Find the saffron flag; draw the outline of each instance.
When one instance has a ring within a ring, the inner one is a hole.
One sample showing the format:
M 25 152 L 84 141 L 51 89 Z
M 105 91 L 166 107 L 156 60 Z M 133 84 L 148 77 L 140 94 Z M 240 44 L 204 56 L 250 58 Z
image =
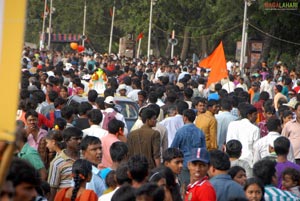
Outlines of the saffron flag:
M 144 35 L 142 31 L 137 37 L 136 41 L 137 40 L 138 41 L 144 37 Z
M 208 79 L 206 86 L 209 87 L 210 85 L 211 84 L 219 81 L 224 78 L 228 77 L 228 73 L 226 65 L 226 61 L 224 51 L 222 40 L 219 45 L 217 47 L 212 53 L 211 55 L 199 62 L 199 66 L 205 68 L 210 68 L 211 70 L 209 74 Z

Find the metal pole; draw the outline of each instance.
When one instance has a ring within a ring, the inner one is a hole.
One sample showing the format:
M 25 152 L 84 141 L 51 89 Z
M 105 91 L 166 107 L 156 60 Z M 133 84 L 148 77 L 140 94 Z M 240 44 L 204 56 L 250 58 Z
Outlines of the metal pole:
M 245 38 L 247 16 L 247 9 L 248 5 L 247 4 L 247 0 L 244 0 L 244 15 L 243 22 L 242 37 L 241 48 L 240 63 L 240 67 L 241 75 L 245 74 L 244 73 L 244 68 L 245 60 L 244 62 L 245 56 L 245 50 L 246 50 L 245 46 L 246 42 L 245 44 L 246 36 Z
M 111 29 L 110 35 L 109 48 L 108 53 L 111 54 L 112 41 L 113 33 L 114 20 L 115 12 L 115 0 L 114 3 L 112 16 Z
M 150 62 L 150 53 L 151 39 L 151 35 L 152 23 L 152 19 L 153 5 L 153 1 L 155 0 L 150 0 L 151 4 L 150 2 L 150 10 L 149 25 L 148 37 L 148 41 L 147 56 L 147 62 Z
M 50 0 L 50 4 L 49 17 L 49 28 L 48 32 L 49 30 L 48 41 L 48 50 L 50 50 L 51 39 L 51 35 L 52 29 L 51 31 L 52 23 L 51 25 L 52 21 L 52 5 L 53 1 L 52 3 L 53 0 Z
M 87 7 L 86 0 L 83 1 L 85 1 L 84 10 L 83 26 L 83 36 L 85 36 L 86 24 L 86 15 Z M 85 45 L 85 41 L 86 40 L 82 39 L 82 44 L 83 48 Z
M 41 41 L 42 40 L 40 44 L 40 51 L 43 47 L 44 49 L 45 34 L 45 30 L 46 16 L 47 4 L 47 0 L 45 0 L 44 5 L 43 19 L 42 32 L 42 37 Z
M 174 53 L 174 44 L 172 41 L 171 48 L 171 59 L 173 59 Z M 174 39 L 175 39 L 175 30 L 172 30 L 172 34 L 171 38 Z
M 139 58 L 140 53 L 140 49 L 141 43 L 142 38 L 139 39 L 138 47 L 137 51 L 136 58 Z

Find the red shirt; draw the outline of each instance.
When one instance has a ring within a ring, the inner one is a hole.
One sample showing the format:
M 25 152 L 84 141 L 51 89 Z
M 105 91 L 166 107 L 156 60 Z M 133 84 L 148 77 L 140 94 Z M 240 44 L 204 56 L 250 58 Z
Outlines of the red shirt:
M 208 182 L 208 177 L 205 177 L 201 180 L 199 180 L 192 184 L 190 184 L 187 186 L 187 190 L 185 196 L 185 201 L 215 201 L 217 200 L 216 195 L 216 193 L 213 187 L 209 181 Z

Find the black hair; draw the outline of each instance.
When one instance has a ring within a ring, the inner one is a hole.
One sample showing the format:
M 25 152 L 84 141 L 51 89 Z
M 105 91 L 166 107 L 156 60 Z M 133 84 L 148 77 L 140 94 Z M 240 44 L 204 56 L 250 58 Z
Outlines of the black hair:
M 277 92 L 281 92 L 283 88 L 281 85 L 275 85 L 275 88 L 279 91 Z
M 165 196 L 164 189 L 161 187 L 159 187 L 155 184 L 151 183 L 147 183 L 143 185 L 136 191 L 136 196 L 142 196 L 144 195 L 151 198 L 152 200 L 159 201 L 163 201 Z
M 263 108 L 264 106 L 264 112 L 266 113 L 270 113 L 274 115 L 276 112 L 275 108 L 271 105 L 265 104 L 264 104 Z
M 300 104 L 300 102 L 297 102 L 294 108 L 296 111 L 297 109 Z
M 182 115 L 184 110 L 188 109 L 190 107 L 188 105 L 185 101 L 179 100 L 177 101 L 176 102 L 176 107 L 178 114 Z
M 161 179 L 165 178 L 163 174 L 159 171 L 163 166 L 159 167 L 158 167 L 151 170 L 148 176 L 148 182 L 156 183 L 160 181 Z
M 80 144 L 81 150 L 83 151 L 87 150 L 88 146 L 90 145 L 101 144 L 101 142 L 99 138 L 94 136 L 90 136 L 89 135 L 85 136 L 82 140 Z
M 123 185 L 113 194 L 113 195 L 111 199 L 111 201 L 134 201 L 136 200 L 135 195 L 135 191 L 131 185 L 127 184 Z
M 142 119 L 142 122 L 145 123 L 146 123 L 146 120 L 149 119 L 153 118 L 154 116 L 158 117 L 157 116 L 156 112 L 150 109 L 147 108 L 143 110 L 141 115 Z
M 146 91 L 142 90 L 138 92 L 138 95 L 142 95 L 145 99 L 147 96 L 147 95 Z
M 81 183 L 85 181 L 88 177 L 88 176 L 92 174 L 92 166 L 90 162 L 86 160 L 82 159 L 79 159 L 75 161 L 72 167 L 72 171 L 74 182 L 74 187 L 72 192 L 71 201 L 75 201 Z
M 147 177 L 148 173 L 149 164 L 146 157 L 142 155 L 135 155 L 131 157 L 130 157 L 128 161 L 128 166 L 129 172 L 131 176 L 132 179 L 138 182 L 142 182 Z
M 268 120 L 266 125 L 268 130 L 271 131 L 276 131 L 279 129 L 277 128 L 281 126 L 281 121 L 277 118 L 271 118 L 269 119 Z
M 178 158 L 183 158 L 184 156 L 181 150 L 177 148 L 169 148 L 165 150 L 162 155 L 163 161 L 163 163 L 168 162 L 169 162 L 173 159 Z
M 194 121 L 196 117 L 196 112 L 195 114 L 194 110 L 190 109 L 187 109 L 183 111 L 183 116 L 187 118 L 189 122 L 194 122 Z
M 277 155 L 288 155 L 290 147 L 290 143 L 289 139 L 283 136 L 279 137 L 274 141 L 274 149 Z
M 74 111 L 72 106 L 69 106 L 65 105 L 61 110 L 61 115 L 64 119 L 68 120 L 74 115 Z
M 66 120 L 63 118 L 56 118 L 54 121 L 54 128 L 57 124 L 59 130 L 62 130 L 60 131 L 64 130 L 67 124 Z
M 98 96 L 98 94 L 96 90 L 92 89 L 90 91 L 89 89 L 88 96 L 88 100 L 91 102 L 95 102 Z
M 289 168 L 289 167 L 285 169 L 282 173 L 282 177 L 285 177 L 283 176 L 287 175 L 291 176 L 291 178 L 293 182 L 297 182 L 297 185 L 299 185 L 300 179 L 300 172 L 294 168 Z
M 269 99 L 270 97 L 269 93 L 265 91 L 262 91 L 259 96 L 259 100 L 264 100 L 265 101 Z
M 258 178 L 262 181 L 264 185 L 270 185 L 272 182 L 272 177 L 276 175 L 276 170 L 275 165 L 276 167 L 276 161 L 269 160 L 267 159 L 262 159 L 264 160 L 260 160 L 254 164 L 253 169 L 253 175 Z
M 87 102 L 81 102 L 79 106 L 79 113 L 80 115 L 84 115 L 88 113 L 87 112 L 93 109 L 93 108 L 91 104 Z
M 38 118 L 38 113 L 34 110 L 31 110 L 27 111 L 25 115 L 25 119 L 26 119 L 30 116 L 32 116 Z
M 150 104 L 146 107 L 149 109 L 155 111 L 157 118 L 159 116 L 160 112 L 160 107 L 156 104 Z
M 264 201 L 264 192 L 265 194 L 264 186 L 263 182 L 258 178 L 250 178 L 246 180 L 245 184 L 243 189 L 244 189 L 245 192 L 248 188 L 250 186 L 254 184 L 258 185 L 260 188 L 262 192 L 262 197 L 260 201 Z
M 22 159 L 17 158 L 13 158 L 10 165 L 8 169 L 7 178 L 7 180 L 11 180 L 15 188 L 20 184 L 24 182 L 28 183 L 35 186 L 39 186 L 41 183 L 40 175 L 38 171 L 28 162 Z
M 87 116 L 90 122 L 91 122 L 96 125 L 99 125 L 101 122 L 103 118 L 102 112 L 100 110 L 96 109 L 91 109 L 93 110 L 88 111 Z
M 291 115 L 293 115 L 293 112 L 290 110 L 285 110 L 284 112 L 283 110 L 282 117 L 283 118 L 285 118 Z
M 124 129 L 125 125 L 124 122 L 121 121 L 114 118 L 112 120 L 108 122 L 108 129 L 109 133 L 113 134 L 117 134 L 120 130 L 121 129 L 119 128 Z
M 211 165 L 218 170 L 229 170 L 230 166 L 230 163 L 229 156 L 225 153 L 219 150 L 212 150 L 208 153 L 210 153 L 210 165 Z
M 41 102 L 45 101 L 46 97 L 45 93 L 41 90 L 37 90 L 39 91 L 34 91 L 32 94 L 32 98 L 36 100 L 38 103 L 43 103 Z
M 131 184 L 131 180 L 128 176 L 128 165 L 125 163 L 123 163 L 119 165 L 116 170 L 116 178 L 117 184 L 121 186 L 121 185 L 126 184 L 126 183 Z
M 223 98 L 222 100 L 221 98 L 221 103 L 220 104 L 222 109 L 228 111 L 230 111 L 232 108 L 232 100 L 229 98 Z
M 45 137 L 46 139 L 50 139 L 55 141 L 55 143 L 61 150 L 65 148 L 66 147 L 66 143 L 64 142 L 63 137 L 61 131 L 57 130 L 53 130 L 49 131 L 47 135 Z
M 126 143 L 119 141 L 118 142 L 114 142 L 111 146 L 109 152 L 110 150 L 110 155 L 113 162 L 120 162 L 124 160 L 127 156 L 128 152 L 128 147 Z
M 246 173 L 245 169 L 243 167 L 239 166 L 235 166 L 231 167 L 228 171 L 229 176 L 230 175 L 233 180 L 234 178 L 238 173 L 238 172 L 242 171 Z
M 233 140 L 228 141 L 226 144 L 226 153 L 230 156 L 228 157 L 235 158 L 239 158 L 241 155 L 242 149 L 242 145 L 240 141 L 236 140 L 233 139 Z
M 219 101 L 215 100 L 212 99 L 208 101 L 207 104 L 207 108 L 212 107 L 213 107 L 213 106 L 218 104 L 218 102 Z
M 65 142 L 69 141 L 71 137 L 82 137 L 83 133 L 79 128 L 75 127 L 69 127 L 62 131 L 63 138 Z
M 97 97 L 95 101 L 98 107 L 103 110 L 105 109 L 105 102 L 104 104 L 105 98 L 103 97 Z
M 53 90 L 48 93 L 48 97 L 50 102 L 54 102 L 55 99 L 58 98 L 59 95 L 58 94 L 56 91 Z
M 148 96 L 148 99 L 150 103 L 156 103 L 158 98 L 158 96 L 156 92 L 150 92 Z
M 242 103 L 241 105 L 240 103 L 238 110 L 239 108 L 240 113 L 242 118 L 247 118 L 249 114 L 253 114 L 253 113 L 257 112 L 257 110 L 253 105 L 246 103 Z
M 193 90 L 190 88 L 185 88 L 184 91 L 184 96 L 188 97 L 186 98 L 191 98 L 193 95 Z
M 105 178 L 105 183 L 108 188 L 116 189 L 115 188 L 117 187 L 117 183 L 115 177 L 116 179 L 116 172 L 115 170 L 111 170 L 107 175 Z
M 56 108 L 61 105 L 64 105 L 66 102 L 66 100 L 61 97 L 57 97 L 54 101 L 54 107 Z

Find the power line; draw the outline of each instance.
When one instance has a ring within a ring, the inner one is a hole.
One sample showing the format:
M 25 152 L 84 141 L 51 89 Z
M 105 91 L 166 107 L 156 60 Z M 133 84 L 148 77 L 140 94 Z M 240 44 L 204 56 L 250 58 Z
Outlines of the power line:
M 300 46 L 300 43 L 295 43 L 297 42 L 290 41 L 283 39 L 280 38 L 270 34 L 266 32 L 265 32 L 257 27 L 250 23 L 248 23 L 252 28 L 262 33 L 263 34 L 267 35 L 267 36 L 280 41 L 283 42 L 295 45 Z
M 215 32 L 211 34 L 206 34 L 194 37 L 185 37 L 182 35 L 176 35 L 176 37 L 181 38 L 197 39 L 199 39 L 203 37 L 204 35 L 204 37 L 211 36 L 215 34 L 218 34 L 225 33 L 237 28 L 238 27 L 239 27 L 243 24 L 241 23 L 239 24 L 238 24 L 232 27 L 222 31 Z M 165 30 L 155 24 L 154 25 L 155 27 L 165 33 L 169 33 L 171 31 Z

